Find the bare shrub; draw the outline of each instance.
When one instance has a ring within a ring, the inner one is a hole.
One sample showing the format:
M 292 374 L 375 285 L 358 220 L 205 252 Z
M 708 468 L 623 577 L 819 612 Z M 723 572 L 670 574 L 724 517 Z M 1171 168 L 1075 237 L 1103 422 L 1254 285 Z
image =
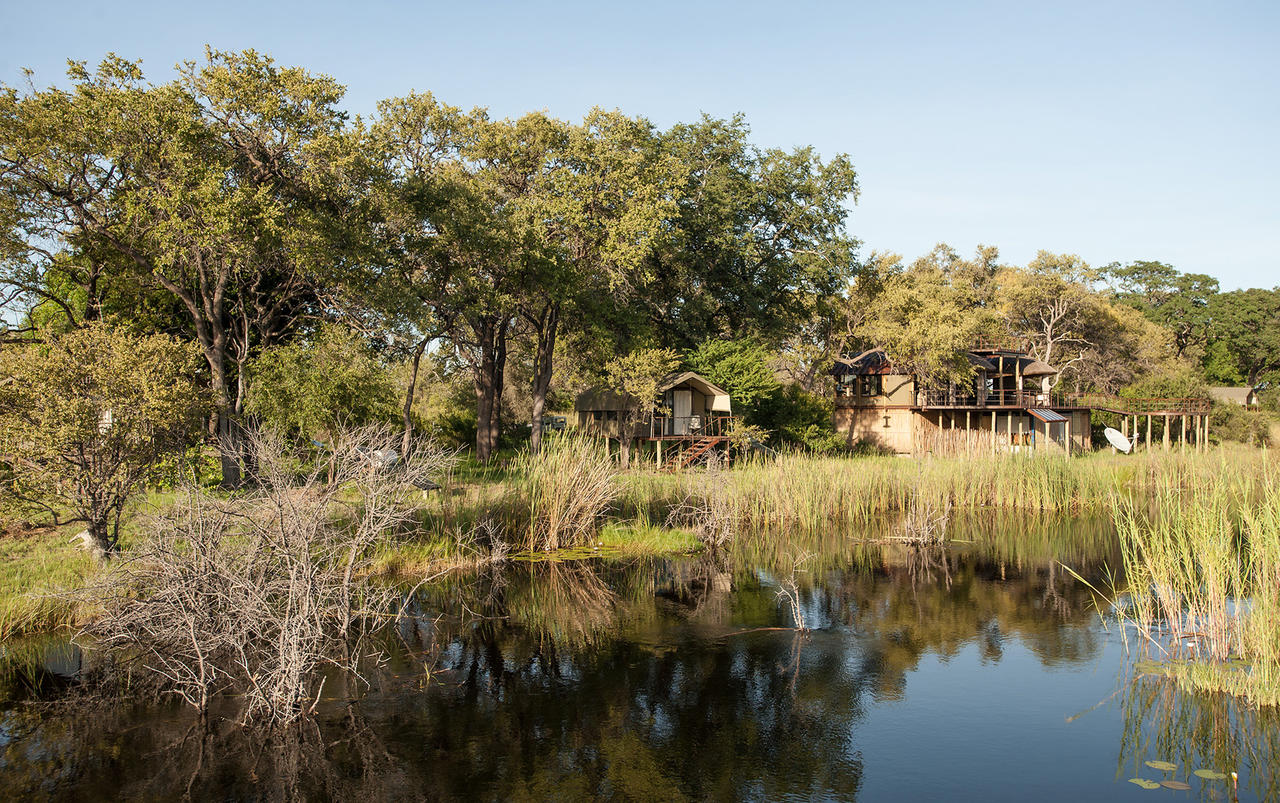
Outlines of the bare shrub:
M 947 539 L 948 528 L 952 513 L 952 501 L 948 498 L 940 504 L 936 504 L 917 493 L 913 495 L 902 522 L 900 534 L 893 539 L 923 545 L 943 544 Z
M 809 630 L 805 619 L 802 599 L 797 574 L 802 571 L 801 566 L 813 557 L 811 553 L 804 552 L 790 556 L 790 566 L 784 571 L 779 570 L 777 598 L 784 602 L 791 615 L 794 627 L 797 631 L 803 633 Z
M 667 519 L 667 527 L 686 527 L 692 529 L 699 541 L 710 549 L 719 549 L 728 545 L 732 540 L 739 518 L 737 503 L 729 485 L 729 477 L 718 459 L 713 457 L 709 461 L 705 471 L 687 473 L 683 497 L 671 510 Z
M 367 582 L 365 574 L 374 546 L 413 524 L 421 486 L 452 463 L 452 453 L 425 445 L 391 465 L 370 456 L 396 447 L 398 437 L 386 429 L 356 430 L 339 439 L 332 458 L 333 483 L 321 478 L 331 465 L 305 467 L 274 433 L 253 433 L 248 444 L 255 473 L 255 490 L 226 500 L 198 488 L 185 488 L 176 504 L 155 520 L 153 537 L 112 571 L 105 582 L 86 590 L 106 611 L 85 633 L 117 658 L 120 665 L 160 675 L 163 689 L 204 711 L 215 694 L 232 691 L 244 696 L 244 719 L 286 723 L 308 713 L 321 692 L 323 666 L 335 666 L 358 677 L 358 662 L 368 656 L 368 636 L 396 621 L 405 593 Z
M 519 539 L 521 547 L 531 551 L 549 551 L 586 542 L 597 532 L 600 518 L 620 493 L 615 466 L 602 442 L 597 439 L 569 435 L 546 438 L 538 453 L 524 452 L 515 459 L 511 466 L 518 479 L 513 486 L 514 498 L 509 498 L 509 509 L 516 520 L 511 529 L 524 532 Z

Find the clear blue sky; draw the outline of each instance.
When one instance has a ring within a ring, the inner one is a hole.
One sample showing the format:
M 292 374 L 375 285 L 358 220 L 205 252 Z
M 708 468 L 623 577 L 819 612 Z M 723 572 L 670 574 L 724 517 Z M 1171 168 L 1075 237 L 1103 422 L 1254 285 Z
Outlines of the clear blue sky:
M 502 117 L 536 109 L 575 119 L 594 104 L 648 117 L 661 126 L 707 114 L 746 113 L 757 144 L 788 147 L 811 143 L 824 154 L 849 153 L 861 177 L 862 195 L 850 219 L 851 231 L 872 249 L 917 256 L 942 240 L 968 254 L 978 242 L 997 245 L 1006 261 L 1025 264 L 1039 249 L 1077 253 L 1093 264 L 1151 258 L 1219 277 L 1225 289 L 1280 283 L 1280 3 L 1076 2 L 680 3 L 327 3 L 44 2 L 0 0 L 0 81 L 19 83 L 23 66 L 35 69 L 37 83 L 62 82 L 65 58 L 95 61 L 108 51 L 141 60 L 153 81 L 167 80 L 176 61 L 201 56 L 205 42 L 222 49 L 258 48 L 285 62 L 333 75 L 348 86 L 347 109 L 367 115 L 379 99 L 420 89 L 463 107 L 483 105 Z

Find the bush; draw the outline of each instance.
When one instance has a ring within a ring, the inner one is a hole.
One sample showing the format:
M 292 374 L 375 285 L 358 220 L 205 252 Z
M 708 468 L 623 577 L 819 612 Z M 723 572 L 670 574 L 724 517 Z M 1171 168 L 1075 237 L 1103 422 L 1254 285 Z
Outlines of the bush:
M 1220 440 L 1239 442 L 1254 446 L 1272 446 L 1270 430 L 1272 419 L 1266 412 L 1259 410 L 1251 410 L 1235 404 L 1228 403 L 1215 405 L 1210 416 L 1210 432 Z
M 319 466 L 300 477 L 296 468 L 302 461 L 278 435 L 254 432 L 248 442 L 255 474 L 253 490 L 229 499 L 189 486 L 171 508 L 153 522 L 148 539 L 138 547 L 138 560 L 124 561 L 100 583 L 81 592 L 84 600 L 105 613 L 86 629 L 99 647 L 118 659 L 131 695 L 138 687 L 128 675 L 139 672 L 197 709 L 205 709 L 222 694 L 242 702 L 244 719 L 284 724 L 310 713 L 333 667 L 359 679 L 359 662 L 375 650 L 369 637 L 391 631 L 408 598 L 401 588 L 371 582 L 368 571 L 377 547 L 416 525 L 421 486 L 450 469 L 453 454 L 433 446 L 421 445 L 390 469 L 371 463 L 369 455 L 396 447 L 400 438 L 390 431 L 370 428 L 339 433 L 331 481 L 323 482 Z
M 344 327 L 325 324 L 312 339 L 268 348 L 250 364 L 247 406 L 264 427 L 287 433 L 293 437 L 332 440 L 335 433 L 344 428 L 396 421 L 400 415 L 399 402 L 391 373 L 366 342 Z
M 10 504 L 43 511 L 86 524 L 92 547 L 101 559 L 115 550 L 126 506 L 139 491 L 158 478 L 163 464 L 196 441 L 208 409 L 207 399 L 196 383 L 200 359 L 192 346 L 165 335 L 136 336 L 99 322 L 40 343 L 10 346 L 0 351 L 0 463 L 7 464 L 2 492 Z

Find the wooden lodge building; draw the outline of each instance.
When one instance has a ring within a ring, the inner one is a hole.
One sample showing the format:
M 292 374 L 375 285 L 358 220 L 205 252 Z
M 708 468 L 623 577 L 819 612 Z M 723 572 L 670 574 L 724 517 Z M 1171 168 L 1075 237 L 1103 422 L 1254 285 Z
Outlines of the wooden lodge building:
M 836 378 L 834 424 L 837 432 L 847 433 L 850 445 L 864 442 L 897 454 L 945 453 L 950 454 L 1044 450 L 1069 453 L 1091 449 L 1090 408 L 1067 402 L 1050 391 L 1050 379 L 1059 371 L 1022 351 L 1005 347 L 981 346 L 965 353 L 975 372 L 971 383 L 938 387 L 925 387 L 912 376 L 898 371 L 882 350 L 873 349 L 851 358 L 837 360 L 832 372 Z
M 670 374 L 658 383 L 660 396 L 655 414 L 648 416 L 639 415 L 639 405 L 629 396 L 607 387 L 593 387 L 579 394 L 575 402 L 576 423 L 579 431 L 602 435 L 614 440 L 621 440 L 629 424 L 632 438 L 642 451 L 651 446 L 658 463 L 669 468 L 687 467 L 712 451 L 727 449 L 733 417 L 730 394 L 695 372 L 686 371 Z

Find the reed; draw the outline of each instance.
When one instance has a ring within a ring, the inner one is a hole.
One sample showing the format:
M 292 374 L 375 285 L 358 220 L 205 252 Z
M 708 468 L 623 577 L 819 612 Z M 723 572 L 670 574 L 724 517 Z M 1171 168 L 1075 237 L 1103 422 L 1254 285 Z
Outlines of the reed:
M 1187 487 L 1186 477 L 1175 474 L 1162 478 L 1149 506 L 1130 498 L 1119 503 L 1116 517 L 1129 592 L 1118 613 L 1133 622 L 1146 637 L 1145 650 L 1160 661 L 1146 664 L 1148 671 L 1167 675 L 1194 689 L 1226 692 L 1262 705 L 1280 705 L 1280 483 L 1273 468 L 1263 465 L 1260 480 L 1225 465 L 1217 474 L 1201 478 L 1198 487 Z
M 884 514 L 924 509 L 943 510 L 989 509 L 1070 514 L 1110 513 L 1125 499 L 1147 497 L 1164 482 L 1181 489 L 1195 489 L 1224 476 L 1236 485 L 1265 465 L 1268 458 L 1256 450 L 1241 450 L 1228 456 L 1169 453 L 1138 458 L 1100 454 L 1066 460 L 1062 456 L 986 455 L 969 459 L 929 457 L 911 460 L 879 457 L 821 458 L 787 453 L 774 460 L 751 463 L 730 472 L 721 492 L 733 501 L 733 519 L 741 525 L 756 528 L 825 527 L 866 522 Z M 687 500 L 687 487 L 679 478 L 649 473 L 629 473 L 618 514 L 662 520 Z
M 538 453 L 524 451 L 512 462 L 511 473 L 516 477 L 509 486 L 505 513 L 511 532 L 523 534 L 516 540 L 519 547 L 529 551 L 551 551 L 588 542 L 598 531 L 603 514 L 620 493 L 614 463 L 604 446 L 596 439 L 574 436 L 553 436 L 545 439 Z

